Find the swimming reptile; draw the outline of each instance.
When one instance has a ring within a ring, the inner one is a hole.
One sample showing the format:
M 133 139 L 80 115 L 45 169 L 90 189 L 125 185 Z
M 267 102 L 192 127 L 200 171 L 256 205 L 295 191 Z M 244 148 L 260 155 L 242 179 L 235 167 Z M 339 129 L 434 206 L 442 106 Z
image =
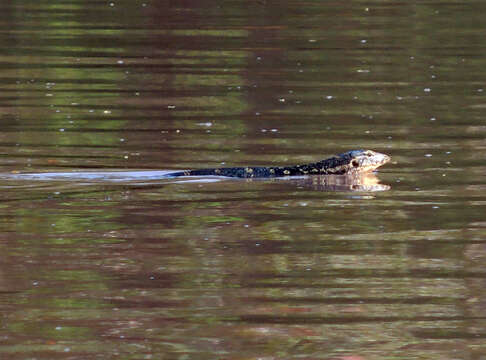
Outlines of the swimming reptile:
M 167 174 L 167 176 L 173 177 L 186 176 L 202 176 L 209 175 L 244 178 L 267 178 L 293 176 L 314 175 L 349 175 L 365 173 L 372 171 L 390 161 L 390 156 L 369 150 L 352 150 L 318 162 L 287 167 L 248 167 L 216 168 L 187 170 Z

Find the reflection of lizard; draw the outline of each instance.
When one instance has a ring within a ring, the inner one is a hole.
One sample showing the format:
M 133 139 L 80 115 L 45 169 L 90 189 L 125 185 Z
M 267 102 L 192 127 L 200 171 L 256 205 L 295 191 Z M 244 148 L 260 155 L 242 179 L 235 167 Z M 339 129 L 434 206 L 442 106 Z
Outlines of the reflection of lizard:
M 353 191 L 360 192 L 374 192 L 390 190 L 391 186 L 380 183 L 378 177 L 372 172 L 368 172 L 349 175 L 333 175 L 309 176 L 289 178 L 285 179 L 285 182 L 303 188 L 310 189 L 316 191 L 349 192 Z M 280 181 L 276 178 L 269 181 Z M 256 180 L 248 179 L 245 181 L 258 181 Z
M 292 176 L 315 175 L 337 175 L 358 174 L 372 171 L 390 161 L 390 156 L 369 150 L 354 150 L 314 163 L 285 167 L 244 167 L 222 168 L 199 169 L 176 172 L 167 174 L 167 176 L 204 176 L 209 175 L 244 178 L 266 178 Z

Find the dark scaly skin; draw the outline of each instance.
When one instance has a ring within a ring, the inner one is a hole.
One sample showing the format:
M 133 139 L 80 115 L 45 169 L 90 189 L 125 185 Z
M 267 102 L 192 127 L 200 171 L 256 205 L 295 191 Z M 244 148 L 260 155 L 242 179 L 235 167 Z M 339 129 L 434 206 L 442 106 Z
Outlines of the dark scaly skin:
M 368 150 L 354 150 L 314 163 L 285 167 L 245 167 L 219 168 L 199 169 L 176 172 L 167 175 L 172 177 L 185 176 L 208 176 L 206 175 L 247 178 L 267 178 L 291 176 L 316 175 L 344 175 L 362 173 L 371 171 L 382 165 L 390 160 L 389 156 Z

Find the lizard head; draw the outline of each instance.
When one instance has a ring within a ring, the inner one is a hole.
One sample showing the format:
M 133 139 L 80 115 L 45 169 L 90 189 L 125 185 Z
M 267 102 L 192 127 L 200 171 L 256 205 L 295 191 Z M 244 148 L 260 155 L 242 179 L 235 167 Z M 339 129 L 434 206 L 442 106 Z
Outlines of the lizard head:
M 346 174 L 350 174 L 370 172 L 385 164 L 392 159 L 387 155 L 370 150 L 354 150 L 341 154 L 336 157 L 342 158 L 346 165 L 344 165 L 346 168 Z

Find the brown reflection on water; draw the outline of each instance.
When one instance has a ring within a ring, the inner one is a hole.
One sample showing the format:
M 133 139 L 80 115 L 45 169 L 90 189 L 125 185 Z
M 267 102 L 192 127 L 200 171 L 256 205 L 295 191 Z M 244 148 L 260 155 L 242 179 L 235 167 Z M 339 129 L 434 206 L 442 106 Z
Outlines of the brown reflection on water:
M 485 356 L 485 176 L 484 118 L 486 61 L 483 43 L 485 6 L 481 2 L 351 3 L 282 1 L 181 2 L 12 0 L 0 4 L 0 173 L 14 176 L 0 179 L 0 358 L 31 359 L 288 358 L 324 359 L 455 358 L 479 359 Z M 287 181 L 251 181 L 181 182 L 156 179 L 70 178 L 70 170 L 96 172 L 169 169 L 307 163 L 355 148 L 368 148 L 392 155 L 394 163 L 380 169 L 379 183 L 365 181 L 353 185 L 320 177 Z M 55 173 L 69 172 L 63 180 L 15 177 L 19 173 Z M 389 191 L 372 191 L 380 184 Z
M 373 352 L 391 352 L 398 356 L 435 353 L 437 340 L 444 342 L 439 351 L 452 351 L 466 341 L 480 345 L 483 322 L 481 248 L 485 233 L 480 224 L 471 224 L 468 230 L 451 227 L 441 230 L 399 231 L 401 218 L 403 228 L 411 228 L 414 216 L 404 216 L 385 192 L 374 193 L 374 198 L 352 197 L 350 193 L 324 192 L 280 182 L 223 181 L 215 183 L 158 184 L 154 186 L 91 185 L 83 191 L 62 192 L 31 201 L 25 200 L 4 203 L 2 228 L 16 231 L 3 232 L 1 243 L 4 250 L 1 302 L 8 313 L 2 333 L 8 335 L 4 353 L 17 353 L 15 343 L 23 343 L 28 336 L 32 345 L 21 353 L 48 356 L 64 351 L 78 357 L 137 352 L 166 355 L 239 353 L 246 357 L 256 353 L 271 356 L 278 350 L 294 357 L 301 353 L 339 356 L 342 352 L 364 356 Z

